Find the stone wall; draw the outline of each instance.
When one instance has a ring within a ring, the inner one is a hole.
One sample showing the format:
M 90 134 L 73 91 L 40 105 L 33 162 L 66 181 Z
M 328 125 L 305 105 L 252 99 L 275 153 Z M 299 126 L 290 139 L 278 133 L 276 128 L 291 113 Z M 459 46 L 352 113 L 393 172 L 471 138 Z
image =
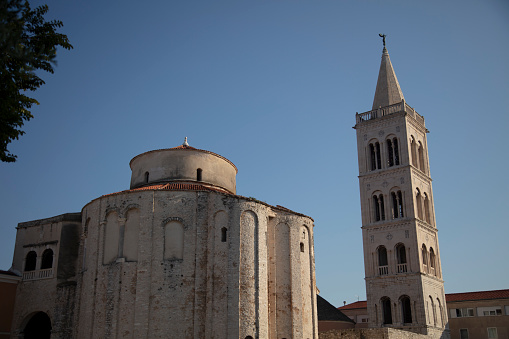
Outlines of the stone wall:
M 305 339 L 318 337 L 315 288 L 313 234 L 313 222 L 311 218 L 251 199 L 223 193 L 192 191 L 146 191 L 124 192 L 95 199 L 82 209 L 84 231 L 81 237 L 82 275 L 78 281 L 77 322 L 74 333 L 74 338 L 167 338 L 169 333 L 178 338 L 225 338 L 268 337 Z

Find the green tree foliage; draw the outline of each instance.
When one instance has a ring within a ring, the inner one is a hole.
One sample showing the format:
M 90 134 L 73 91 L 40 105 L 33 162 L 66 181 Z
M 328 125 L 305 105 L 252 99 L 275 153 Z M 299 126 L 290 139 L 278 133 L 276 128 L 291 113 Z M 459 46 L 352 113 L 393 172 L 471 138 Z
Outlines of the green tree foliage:
M 31 10 L 28 1 L 18 0 L 0 0 L 0 136 L 0 160 L 4 162 L 14 162 L 17 158 L 7 150 L 7 144 L 25 133 L 20 129 L 25 122 L 33 117 L 30 110 L 33 104 L 39 104 L 36 100 L 25 95 L 28 90 L 33 91 L 45 83 L 36 73 L 39 69 L 50 73 L 54 72 L 55 59 L 58 45 L 68 50 L 73 48 L 66 35 L 56 32 L 56 29 L 64 25 L 60 20 L 46 21 L 43 16 L 48 12 L 48 5 L 43 5 Z

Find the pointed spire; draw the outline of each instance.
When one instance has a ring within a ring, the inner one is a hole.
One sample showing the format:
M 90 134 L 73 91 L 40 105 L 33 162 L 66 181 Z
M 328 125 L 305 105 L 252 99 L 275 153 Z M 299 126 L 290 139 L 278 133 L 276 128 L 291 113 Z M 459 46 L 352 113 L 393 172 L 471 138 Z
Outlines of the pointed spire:
M 372 109 L 376 109 L 380 107 L 384 107 L 401 102 L 404 98 L 390 59 L 388 52 L 384 45 L 381 63 L 379 73 Z
M 187 137 L 185 137 L 185 139 L 182 145 L 183 146 L 189 146 L 187 139 Z

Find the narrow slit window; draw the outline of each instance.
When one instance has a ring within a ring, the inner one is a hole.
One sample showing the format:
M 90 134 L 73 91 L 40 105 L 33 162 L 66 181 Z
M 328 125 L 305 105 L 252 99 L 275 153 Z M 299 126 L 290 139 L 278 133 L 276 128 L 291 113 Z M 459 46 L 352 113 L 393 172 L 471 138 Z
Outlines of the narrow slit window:
M 305 247 L 304 249 L 304 243 L 301 242 L 300 245 L 300 251 L 303 252 L 304 252 Z
M 149 179 L 149 172 L 145 172 L 144 177 L 144 182 L 147 183 L 148 183 Z
M 199 168 L 197 170 L 197 181 L 202 181 L 202 170 L 203 169 Z
M 225 227 L 224 226 L 221 230 L 221 242 L 226 242 L 227 240 L 227 228 Z

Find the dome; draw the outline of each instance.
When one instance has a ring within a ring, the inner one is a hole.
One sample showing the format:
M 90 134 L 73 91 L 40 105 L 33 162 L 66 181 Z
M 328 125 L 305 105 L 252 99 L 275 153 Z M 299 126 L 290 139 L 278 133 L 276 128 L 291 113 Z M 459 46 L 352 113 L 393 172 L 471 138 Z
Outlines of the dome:
M 178 181 L 193 182 L 198 182 L 222 188 L 234 194 L 236 193 L 236 175 L 238 171 L 235 165 L 227 159 L 219 155 L 212 152 L 195 148 L 188 145 L 187 140 L 181 145 L 173 148 L 149 151 L 136 156 L 130 161 L 130 165 L 132 172 L 130 189 L 151 185 Z

